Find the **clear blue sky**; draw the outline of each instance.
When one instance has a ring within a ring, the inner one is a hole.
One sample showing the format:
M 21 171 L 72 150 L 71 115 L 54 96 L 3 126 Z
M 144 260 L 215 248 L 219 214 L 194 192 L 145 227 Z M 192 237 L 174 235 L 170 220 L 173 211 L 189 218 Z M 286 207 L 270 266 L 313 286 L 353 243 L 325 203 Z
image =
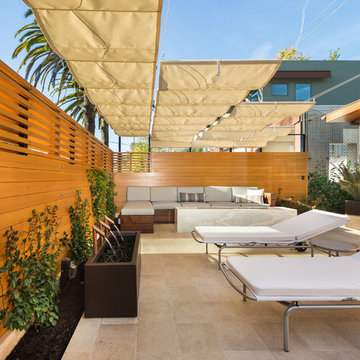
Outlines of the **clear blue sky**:
M 341 60 L 360 60 L 360 0 L 349 0 L 306 39 L 307 34 L 314 29 L 315 25 L 297 42 L 292 40 L 300 33 L 301 23 L 304 29 L 334 0 L 171 0 L 164 55 L 166 60 L 199 59 L 212 59 L 216 58 L 229 59 L 262 59 L 273 58 L 279 50 L 290 44 L 312 59 L 326 59 L 330 50 L 340 48 Z M 14 69 L 18 69 L 19 59 L 12 59 L 12 52 L 18 43 L 13 34 L 26 23 L 23 14 L 27 8 L 21 0 L 2 0 L 0 16 L 0 59 Z M 164 29 L 168 0 L 164 0 L 162 22 L 162 34 L 159 52 L 162 53 Z M 322 19 L 330 15 L 344 0 L 337 0 Z M 116 137 L 112 134 L 111 141 L 116 142 Z M 117 149 L 116 143 L 112 143 L 112 149 Z M 130 143 L 125 138 L 124 143 Z

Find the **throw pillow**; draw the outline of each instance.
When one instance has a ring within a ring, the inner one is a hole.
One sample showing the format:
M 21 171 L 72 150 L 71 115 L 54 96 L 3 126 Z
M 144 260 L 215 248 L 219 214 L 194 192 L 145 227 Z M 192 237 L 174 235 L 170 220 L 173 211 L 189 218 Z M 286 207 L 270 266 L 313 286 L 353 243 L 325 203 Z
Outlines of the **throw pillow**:
M 256 189 L 258 190 L 252 189 L 248 189 L 247 191 L 247 195 L 246 197 L 248 201 L 249 202 L 251 203 L 264 204 L 264 197 L 263 199 L 264 193 L 264 189 Z
M 180 202 L 205 202 L 205 194 L 203 193 L 187 193 L 179 192 Z

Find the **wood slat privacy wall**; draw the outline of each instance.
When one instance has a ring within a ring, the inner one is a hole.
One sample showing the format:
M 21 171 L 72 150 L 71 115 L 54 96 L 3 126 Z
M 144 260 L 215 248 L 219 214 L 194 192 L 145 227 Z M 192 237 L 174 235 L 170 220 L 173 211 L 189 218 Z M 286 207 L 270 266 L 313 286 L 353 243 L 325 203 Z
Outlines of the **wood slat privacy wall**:
M 62 161 L 67 163 L 101 168 L 110 171 L 112 170 L 112 153 L 110 149 L 93 136 L 58 107 L 6 65 L 0 61 L 0 150 L 11 153 L 28 155 Z
M 137 173 L 150 172 L 151 170 L 151 153 L 145 152 L 127 152 L 129 153 L 121 152 L 113 152 L 113 172 L 133 173 Z
M 114 179 L 116 186 L 116 204 L 119 211 L 126 200 L 126 186 L 256 186 L 263 189 L 267 192 L 278 194 L 280 188 L 282 197 L 293 196 L 296 200 L 307 196 L 307 153 L 287 153 L 283 152 L 275 153 L 261 153 L 257 152 L 239 153 L 234 152 L 230 153 L 221 152 L 193 153 L 182 152 L 176 153 L 167 153 L 151 153 L 151 172 L 138 174 L 134 173 L 114 173 Z
M 52 206 L 57 205 L 60 224 L 58 230 L 60 235 L 65 231 L 70 234 L 70 221 L 68 209 L 76 201 L 76 190 L 81 190 L 82 198 L 90 198 L 89 186 L 86 174 L 87 168 L 98 168 L 111 171 L 112 167 L 112 151 L 104 145 L 8 67 L 0 61 L 0 268 L 4 263 L 4 256 L 6 244 L 5 232 L 11 225 L 16 230 L 22 231 L 28 229 L 27 219 L 31 216 L 33 208 L 39 212 L 43 211 L 47 205 Z M 1 283 L 5 292 L 7 283 L 6 277 L 1 273 Z M 0 335 L 5 331 L 0 321 Z M 66 255 L 65 250 L 62 257 Z

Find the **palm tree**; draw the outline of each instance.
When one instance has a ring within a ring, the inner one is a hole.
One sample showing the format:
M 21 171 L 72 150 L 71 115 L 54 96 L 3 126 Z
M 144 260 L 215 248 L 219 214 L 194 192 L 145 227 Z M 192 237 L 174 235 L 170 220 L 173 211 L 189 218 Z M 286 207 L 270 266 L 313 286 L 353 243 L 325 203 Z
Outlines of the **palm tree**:
M 77 121 L 82 120 L 85 128 L 94 135 L 95 131 L 95 127 L 96 107 L 89 100 L 83 91 L 75 81 L 65 60 L 59 57 L 50 46 L 35 19 L 31 9 L 25 11 L 25 18 L 32 17 L 32 21 L 16 32 L 15 37 L 19 37 L 20 43 L 13 52 L 13 59 L 25 52 L 25 56 L 20 65 L 19 70 L 24 66 L 26 66 L 25 79 L 35 86 L 42 85 L 42 92 L 47 84 L 48 91 L 53 90 L 53 94 L 58 93 L 58 105 L 67 105 L 66 112 L 69 112 L 70 116 L 74 116 Z M 63 93 L 70 90 L 74 91 L 70 94 L 60 97 Z

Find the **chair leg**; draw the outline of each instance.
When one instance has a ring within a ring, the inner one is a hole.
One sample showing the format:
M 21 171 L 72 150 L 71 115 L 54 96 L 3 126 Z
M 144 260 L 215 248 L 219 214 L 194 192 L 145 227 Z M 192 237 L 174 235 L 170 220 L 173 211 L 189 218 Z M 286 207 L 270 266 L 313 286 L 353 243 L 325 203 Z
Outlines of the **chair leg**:
M 206 254 L 208 254 L 208 243 L 206 243 Z
M 285 352 L 289 352 L 289 317 L 292 311 L 296 310 L 298 308 L 298 304 L 293 302 L 294 303 L 289 304 L 289 306 L 287 310 L 285 311 L 284 316 L 284 350 Z

